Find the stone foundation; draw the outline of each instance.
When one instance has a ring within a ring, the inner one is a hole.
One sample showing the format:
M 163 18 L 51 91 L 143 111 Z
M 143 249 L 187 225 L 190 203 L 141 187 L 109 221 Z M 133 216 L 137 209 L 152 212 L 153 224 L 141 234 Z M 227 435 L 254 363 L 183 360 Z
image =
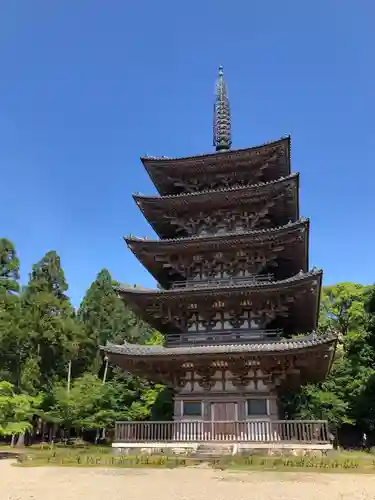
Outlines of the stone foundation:
M 167 455 L 182 456 L 201 455 L 204 450 L 204 455 L 208 456 L 233 455 L 249 456 L 253 455 L 272 456 L 324 456 L 333 449 L 332 444 L 311 444 L 281 443 L 276 445 L 268 444 L 243 444 L 236 443 L 232 444 L 228 443 L 166 443 L 162 444 L 148 443 L 113 443 L 114 452 L 119 455 Z

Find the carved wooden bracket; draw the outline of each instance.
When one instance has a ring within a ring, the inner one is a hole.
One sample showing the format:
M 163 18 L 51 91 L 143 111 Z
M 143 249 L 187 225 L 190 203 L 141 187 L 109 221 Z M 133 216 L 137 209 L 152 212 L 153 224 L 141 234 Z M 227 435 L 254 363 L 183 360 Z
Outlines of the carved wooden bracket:
M 199 386 L 203 388 L 205 390 L 211 390 L 214 385 L 215 385 L 215 381 L 213 378 L 217 370 L 217 368 L 213 366 L 209 365 L 210 366 L 202 366 L 198 368 L 196 368 L 196 372 L 199 377 L 201 377 L 198 382 Z

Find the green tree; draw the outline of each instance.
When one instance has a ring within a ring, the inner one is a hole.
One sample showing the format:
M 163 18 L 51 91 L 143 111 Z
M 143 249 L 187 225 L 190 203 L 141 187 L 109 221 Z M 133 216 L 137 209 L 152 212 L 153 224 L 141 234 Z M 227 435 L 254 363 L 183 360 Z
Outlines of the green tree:
M 50 409 L 42 414 L 43 418 L 50 422 L 59 424 L 68 434 L 73 428 L 77 430 L 98 430 L 104 428 L 112 428 L 117 420 L 129 420 L 129 407 L 133 399 L 134 392 L 130 391 L 128 387 L 124 388 L 114 380 L 106 384 L 96 376 L 88 373 L 75 379 L 70 389 L 64 384 L 60 382 L 55 385 L 52 391 L 53 400 Z
M 365 299 L 368 288 L 360 284 L 345 282 L 334 285 L 323 287 L 320 309 L 320 327 L 324 329 L 329 328 L 333 328 L 342 335 L 346 335 L 351 330 L 357 330 L 366 327 L 366 322 Z
M 61 382 L 56 383 L 52 390 L 53 402 L 51 408 L 41 415 L 49 422 L 57 423 L 69 432 L 73 428 L 87 428 L 86 422 L 88 421 L 92 424 L 92 416 L 100 407 L 100 403 L 103 396 L 104 387 L 102 382 L 95 375 L 87 374 L 74 380 L 70 388 L 65 383 Z
M 20 288 L 19 283 L 19 262 L 14 245 L 8 239 L 2 238 L 0 241 L 0 379 L 4 379 L 17 385 L 18 387 L 21 368 L 21 356 L 22 342 L 19 341 L 22 336 L 22 318 L 20 298 L 18 294 Z
M 75 360 L 81 344 L 85 342 L 84 332 L 75 316 L 75 312 L 66 293 L 68 287 L 58 255 L 54 251 L 50 251 L 33 267 L 29 281 L 21 296 L 22 309 L 23 331 L 28 333 L 22 347 L 27 353 L 28 364 L 27 370 L 33 369 L 34 380 L 37 376 L 39 364 L 40 382 L 39 388 L 49 389 L 54 382 L 62 378 L 66 378 L 69 364 Z
M 108 341 L 119 343 L 125 341 L 154 344 L 161 344 L 164 340 L 161 334 L 136 317 L 118 296 L 114 289 L 116 285 L 107 270 L 102 270 L 87 292 L 76 315 L 67 294 L 68 287 L 59 257 L 54 251 L 50 251 L 32 268 L 29 281 L 20 294 L 15 293 L 18 289 L 18 261 L 13 245 L 3 239 L 2 275 L 7 279 L 1 280 L 7 285 L 0 288 L 0 376 L 14 385 L 15 396 L 22 398 L 34 398 L 42 391 L 44 395 L 39 413 L 46 419 L 65 428 L 96 429 L 112 428 L 116 420 L 161 418 L 164 411 L 170 412 L 170 394 L 161 386 L 124 372 L 116 367 L 110 366 L 104 383 L 103 363 L 97 348 Z M 30 427 L 20 427 L 21 433 Z M 9 420 L 14 426 L 15 420 Z
M 19 291 L 19 267 L 20 263 L 16 253 L 15 247 L 11 241 L 5 238 L 0 238 L 0 294 L 2 289 L 11 293 L 15 293 Z
M 347 415 L 348 407 L 348 403 L 343 400 L 336 394 L 323 384 L 319 386 L 312 384 L 307 384 L 298 391 L 290 392 L 284 399 L 284 408 L 289 418 L 305 420 L 328 420 L 332 427 L 336 428 L 341 426 L 345 423 L 352 423 Z
M 375 413 L 371 401 L 375 401 L 375 354 L 373 338 L 371 332 L 371 302 L 375 288 L 352 283 L 340 283 L 323 289 L 320 316 L 320 326 L 323 330 L 330 328 L 339 333 L 339 340 L 334 362 L 328 378 L 320 384 L 309 384 L 293 395 L 285 398 L 285 403 L 290 415 L 296 418 L 306 417 L 315 418 L 327 418 L 334 426 L 339 427 L 348 424 L 355 426 L 362 432 L 370 432 L 375 429 Z
M 78 313 L 79 318 L 85 326 L 88 333 L 95 343 L 95 348 L 99 345 L 105 345 L 106 341 L 111 341 L 125 329 L 127 330 L 129 326 L 129 313 L 126 309 L 123 303 L 114 290 L 114 283 L 108 270 L 102 269 L 98 274 L 95 280 L 89 288 L 79 308 Z
M 94 341 L 96 345 L 105 345 L 107 341 L 120 343 L 126 340 L 132 342 L 137 341 L 141 343 L 152 335 L 152 329 L 147 325 L 138 319 L 131 310 L 127 307 L 114 289 L 118 283 L 112 279 L 111 275 L 107 269 L 102 269 L 88 290 L 79 308 L 78 313 L 79 318 L 85 326 L 89 335 Z
M 98 346 L 104 345 L 108 342 L 121 343 L 125 341 L 142 343 L 152 337 L 154 331 L 146 324 L 136 317 L 132 311 L 126 306 L 115 290 L 115 286 L 119 284 L 113 280 L 107 269 L 102 269 L 98 274 L 96 278 L 87 291 L 85 296 L 79 308 L 77 315 L 86 333 L 86 343 L 85 348 L 81 349 L 80 356 L 80 364 L 83 368 L 97 373 L 102 365 L 101 360 L 98 356 Z
M 12 436 L 12 443 L 13 445 L 15 435 L 25 435 L 25 432 L 32 429 L 31 419 L 37 410 L 41 401 L 40 397 L 31 397 L 25 394 L 16 394 L 11 383 L 4 381 L 0 381 L 0 436 Z
M 68 304 L 71 304 L 66 294 L 68 287 L 59 257 L 55 251 L 48 251 L 45 255 L 39 262 L 33 265 L 28 284 L 25 290 L 25 298 L 42 292 L 51 294 L 59 300 Z

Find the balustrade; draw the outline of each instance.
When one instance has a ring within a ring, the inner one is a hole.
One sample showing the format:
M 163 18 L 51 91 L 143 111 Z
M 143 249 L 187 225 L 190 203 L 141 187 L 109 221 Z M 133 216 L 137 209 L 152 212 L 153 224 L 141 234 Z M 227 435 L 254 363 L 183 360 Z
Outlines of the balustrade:
M 250 275 L 246 277 L 237 277 L 201 279 L 194 280 L 176 281 L 171 284 L 171 289 L 176 289 L 187 288 L 191 289 L 200 288 L 208 288 L 244 284 L 248 284 L 258 282 L 266 282 L 271 281 L 275 278 L 273 274 L 267 273 L 269 274 L 258 274 Z
M 232 343 L 242 343 L 259 341 L 276 340 L 280 338 L 282 334 L 282 329 L 229 329 L 227 330 L 189 332 L 177 333 L 171 333 L 166 336 L 166 346 L 177 345 L 199 345 Z
M 273 420 L 219 421 L 183 420 L 185 421 L 155 422 L 117 422 L 115 428 L 115 442 L 120 443 L 165 442 L 195 442 L 228 441 L 243 443 L 251 442 L 272 443 L 286 442 L 291 443 L 327 444 L 330 442 L 327 422 L 322 420 L 313 421 Z

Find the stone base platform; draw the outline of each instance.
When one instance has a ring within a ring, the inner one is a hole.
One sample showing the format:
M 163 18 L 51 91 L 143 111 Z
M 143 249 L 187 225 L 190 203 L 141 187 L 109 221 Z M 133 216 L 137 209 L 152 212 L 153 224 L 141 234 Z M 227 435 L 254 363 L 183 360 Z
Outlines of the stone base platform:
M 225 442 L 172 442 L 160 443 L 151 442 L 127 443 L 113 442 L 112 447 L 117 454 L 128 455 L 149 455 L 154 454 L 179 455 L 183 455 L 187 456 L 192 455 L 218 456 L 231 455 L 258 455 L 281 456 L 323 456 L 333 449 L 332 444 L 326 443 L 322 444 L 296 443 L 233 443 Z

